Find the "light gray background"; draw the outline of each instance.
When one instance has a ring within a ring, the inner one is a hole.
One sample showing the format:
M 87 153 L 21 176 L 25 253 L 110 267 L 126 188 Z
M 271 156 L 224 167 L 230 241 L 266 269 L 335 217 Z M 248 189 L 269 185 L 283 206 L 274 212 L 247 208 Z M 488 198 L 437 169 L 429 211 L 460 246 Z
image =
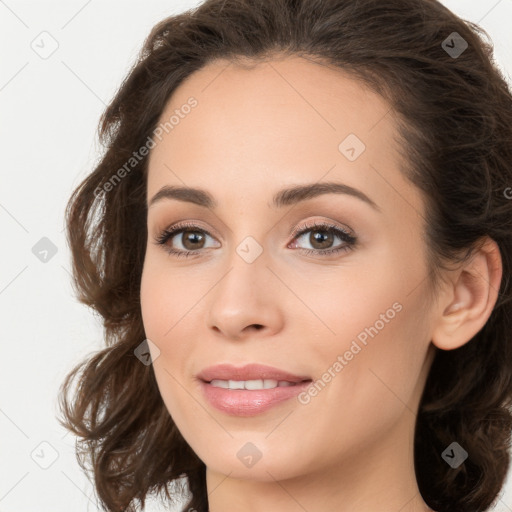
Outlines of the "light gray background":
M 155 23 L 167 16 L 195 6 L 199 2 L 185 1 L 69 0 L 65 2 L 0 0 L 0 32 L 2 55 L 0 71 L 1 153 L 0 223 L 2 238 L 0 281 L 0 308 L 2 312 L 2 334 L 0 426 L 1 441 L 0 512 L 59 512 L 99 510 L 95 502 L 92 487 L 79 468 L 74 456 L 74 438 L 60 427 L 55 418 L 57 390 L 66 373 L 86 355 L 101 347 L 102 333 L 99 320 L 75 300 L 70 284 L 70 254 L 65 240 L 63 217 L 65 204 L 72 191 L 91 170 L 100 150 L 96 137 L 97 121 L 133 62 L 143 41 Z M 512 0 L 443 0 L 444 4 L 463 18 L 480 23 L 493 39 L 497 61 L 510 79 L 512 66 Z M 57 253 L 44 264 L 31 250 L 45 236 L 56 246 Z M 496 511 L 512 511 L 512 479 L 510 475 Z M 48 58 L 41 58 L 30 45 L 47 49 L 58 43 L 58 49 Z M 153 512 L 164 509 L 153 504 L 146 509 Z M 51 463 L 56 454 L 56 460 L 46 470 L 39 466 Z

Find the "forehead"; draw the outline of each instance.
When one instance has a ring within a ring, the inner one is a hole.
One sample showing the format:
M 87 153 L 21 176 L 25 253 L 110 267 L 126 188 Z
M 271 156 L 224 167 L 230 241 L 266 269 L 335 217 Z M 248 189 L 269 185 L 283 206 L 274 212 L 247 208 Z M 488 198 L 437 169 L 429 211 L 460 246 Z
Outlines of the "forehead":
M 182 142 L 181 138 L 192 135 L 202 139 L 222 138 L 225 133 L 231 135 L 226 143 L 238 144 L 245 142 L 250 134 L 252 140 L 264 140 L 268 143 L 274 140 L 278 143 L 285 139 L 290 142 L 294 139 L 302 142 L 313 141 L 326 136 L 331 140 L 342 140 L 348 131 L 357 134 L 361 139 L 382 120 L 382 130 L 392 127 L 392 117 L 384 119 L 391 109 L 388 103 L 361 82 L 342 70 L 333 68 L 301 57 L 287 57 L 271 61 L 234 63 L 226 60 L 217 60 L 193 73 L 175 90 L 161 116 L 160 121 L 164 122 L 185 106 L 192 96 L 197 100 L 197 107 L 172 129 L 172 139 Z
M 227 60 L 214 61 L 192 74 L 174 91 L 160 118 L 160 125 L 174 117 L 172 127 L 164 132 L 150 153 L 148 183 L 148 198 L 166 184 L 198 186 L 213 189 L 215 193 L 223 188 L 235 186 L 243 193 L 242 185 L 253 194 L 260 190 L 276 189 L 291 183 L 319 181 L 328 173 L 327 179 L 339 179 L 345 183 L 365 189 L 377 197 L 382 196 L 382 180 L 369 167 L 376 164 L 383 168 L 398 170 L 400 155 L 397 148 L 397 130 L 390 105 L 381 97 L 343 70 L 326 66 L 301 57 L 287 57 L 258 63 L 250 62 L 234 63 Z M 343 152 L 349 144 L 362 154 L 351 161 Z M 192 97 L 196 106 L 188 108 Z M 404 188 L 405 183 L 395 185 Z

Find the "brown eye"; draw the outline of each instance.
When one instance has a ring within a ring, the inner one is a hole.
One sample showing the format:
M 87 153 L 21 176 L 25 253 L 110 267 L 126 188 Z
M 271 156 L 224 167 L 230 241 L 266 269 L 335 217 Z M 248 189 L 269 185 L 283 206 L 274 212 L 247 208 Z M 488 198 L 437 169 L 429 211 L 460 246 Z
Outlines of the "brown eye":
M 334 238 L 333 233 L 326 230 L 316 229 L 318 230 L 311 230 L 310 235 L 308 241 L 315 249 L 328 249 L 332 245 Z
M 303 226 L 302 230 L 296 234 L 291 248 L 296 248 L 308 255 L 329 256 L 352 249 L 358 239 L 344 229 L 333 224 L 320 223 L 307 226 Z M 206 247 L 206 237 L 214 238 L 209 232 L 195 225 L 181 224 L 165 230 L 155 239 L 155 244 L 163 246 L 165 251 L 171 255 L 184 258 L 201 255 Z M 297 241 L 305 237 L 309 233 L 307 241 L 312 249 L 297 247 Z M 333 245 L 336 239 L 340 240 L 342 244 Z
M 296 247 L 307 254 L 315 254 L 323 256 L 328 255 L 332 255 L 339 252 L 351 249 L 355 244 L 357 239 L 346 231 L 337 226 L 329 224 L 316 224 L 305 226 L 295 235 L 293 247 Z M 310 246 L 310 248 L 305 248 L 297 247 L 297 243 L 303 238 Z M 343 243 L 333 246 L 335 239 L 338 239 Z
M 203 234 L 199 231 L 187 230 L 182 230 L 181 232 L 182 236 L 180 240 L 183 246 L 187 250 L 192 250 L 199 249 L 203 248 L 204 242 L 204 238 Z M 175 235 L 179 233 L 175 233 Z
M 154 240 L 158 245 L 162 245 L 166 251 L 170 254 L 182 257 L 192 256 L 200 253 L 202 249 L 209 248 L 205 245 L 207 236 L 214 239 L 210 233 L 199 226 L 186 224 L 180 224 L 165 230 Z

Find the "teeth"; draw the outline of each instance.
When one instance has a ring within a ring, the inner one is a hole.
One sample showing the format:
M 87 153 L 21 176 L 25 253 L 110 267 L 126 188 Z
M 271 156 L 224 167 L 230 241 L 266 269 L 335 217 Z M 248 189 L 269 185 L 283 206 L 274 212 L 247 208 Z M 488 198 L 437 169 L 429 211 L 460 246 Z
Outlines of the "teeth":
M 266 379 L 241 381 L 213 379 L 210 383 L 212 386 L 227 389 L 237 390 L 238 389 L 255 390 L 270 389 L 278 387 L 292 386 L 296 384 L 286 381 L 279 381 L 271 379 Z

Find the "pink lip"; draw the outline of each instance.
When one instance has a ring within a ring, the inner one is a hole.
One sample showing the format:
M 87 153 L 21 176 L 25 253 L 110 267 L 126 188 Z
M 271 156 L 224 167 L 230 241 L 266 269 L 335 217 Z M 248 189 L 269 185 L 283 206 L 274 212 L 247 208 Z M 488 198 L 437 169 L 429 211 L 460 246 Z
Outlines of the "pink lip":
M 302 377 L 272 367 L 256 364 L 250 364 L 240 368 L 226 364 L 222 364 L 204 369 L 197 376 L 200 381 L 202 392 L 208 402 L 217 409 L 230 415 L 246 417 L 256 415 L 265 411 L 276 405 L 297 395 L 305 389 L 311 383 L 312 379 L 306 376 Z M 210 381 L 215 379 L 226 380 L 249 380 L 270 379 L 295 383 L 294 385 L 261 390 L 234 390 L 222 388 L 211 385 Z
M 310 376 L 298 376 L 276 368 L 264 365 L 256 364 L 249 364 L 242 367 L 238 368 L 229 364 L 220 364 L 203 369 L 197 376 L 201 381 L 208 382 L 215 379 L 226 380 L 245 380 L 272 379 L 280 381 L 287 381 L 297 383 L 306 380 L 311 380 Z
M 209 383 L 201 381 L 202 392 L 209 403 L 218 410 L 231 415 L 244 417 L 253 416 L 264 412 L 276 405 L 297 395 L 303 391 L 310 385 L 310 381 L 302 382 L 291 386 L 260 390 L 236 390 L 226 389 L 214 386 Z

